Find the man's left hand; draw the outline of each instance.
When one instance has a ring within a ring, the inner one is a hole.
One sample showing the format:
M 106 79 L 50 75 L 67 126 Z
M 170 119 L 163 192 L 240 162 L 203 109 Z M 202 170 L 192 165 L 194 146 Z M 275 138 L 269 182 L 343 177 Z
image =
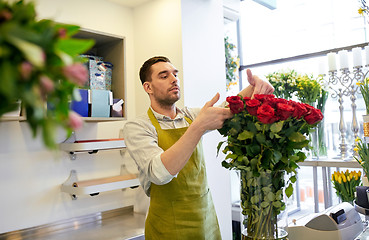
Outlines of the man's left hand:
M 265 81 L 261 79 L 257 76 L 252 74 L 251 70 L 249 69 L 247 69 L 247 73 L 248 81 L 253 88 L 253 92 L 251 97 L 253 98 L 254 94 L 272 94 L 274 91 L 274 87 L 267 81 Z

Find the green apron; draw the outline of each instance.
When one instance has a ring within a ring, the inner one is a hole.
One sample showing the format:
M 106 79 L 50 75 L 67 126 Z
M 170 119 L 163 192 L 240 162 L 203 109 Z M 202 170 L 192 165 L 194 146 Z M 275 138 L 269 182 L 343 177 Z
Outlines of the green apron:
M 151 183 L 150 198 L 150 205 L 148 214 L 145 225 L 145 239 L 150 240 L 172 240 L 181 239 L 199 240 L 203 239 L 212 240 L 220 240 L 221 238 L 217 217 L 207 182 L 206 174 L 205 163 L 202 151 L 202 145 L 200 141 L 184 168 L 178 173 L 177 177 L 173 178 L 170 182 L 164 185 L 158 185 Z M 151 109 L 148 109 L 148 115 L 158 134 L 158 145 L 165 151 L 175 143 L 184 134 L 188 127 L 175 129 L 161 129 L 161 128 Z M 190 125 L 192 122 L 189 118 L 185 117 L 186 120 Z

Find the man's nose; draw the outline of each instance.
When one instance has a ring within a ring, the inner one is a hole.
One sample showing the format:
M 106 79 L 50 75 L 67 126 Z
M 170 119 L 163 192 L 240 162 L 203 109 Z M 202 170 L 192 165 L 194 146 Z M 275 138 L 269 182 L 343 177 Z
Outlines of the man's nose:
M 178 79 L 176 75 L 172 74 L 170 75 L 171 77 L 171 82 L 178 82 L 179 79 Z

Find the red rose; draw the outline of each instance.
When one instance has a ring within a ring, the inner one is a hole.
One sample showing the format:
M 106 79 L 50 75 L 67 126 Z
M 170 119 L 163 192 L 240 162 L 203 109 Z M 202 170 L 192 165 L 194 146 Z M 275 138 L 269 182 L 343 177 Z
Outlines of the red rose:
M 323 115 L 320 110 L 313 107 L 311 107 L 310 112 L 306 115 L 304 117 L 305 121 L 309 124 L 312 125 L 316 123 L 317 123 L 323 119 Z
M 250 100 L 252 99 L 249 97 L 244 97 L 244 101 L 246 102 Z
M 226 100 L 229 104 L 230 109 L 233 114 L 236 114 L 243 111 L 244 105 L 244 104 L 242 100 L 239 96 L 229 96 L 231 97 L 227 97 Z
M 246 108 L 249 113 L 250 114 L 254 116 L 257 116 L 257 111 L 258 107 L 262 104 L 261 103 L 259 100 L 255 99 L 251 99 L 245 103 L 246 107 Z
M 283 103 L 277 103 L 277 114 L 280 120 L 286 120 L 293 115 L 294 111 L 294 107 L 290 105 Z
M 276 97 L 272 94 L 266 95 L 268 94 L 256 94 L 255 93 L 254 98 L 258 100 L 262 103 L 268 102 L 271 98 L 272 99 Z
M 277 119 L 276 115 L 275 117 L 275 112 L 273 108 L 270 105 L 264 104 L 260 106 L 257 111 L 257 117 L 259 121 L 265 124 L 269 124 L 274 123 Z
M 290 101 L 290 104 L 294 106 L 294 110 L 293 115 L 294 118 L 299 119 L 303 116 L 308 113 L 308 109 L 305 106 L 305 104 L 303 104 L 296 102 Z

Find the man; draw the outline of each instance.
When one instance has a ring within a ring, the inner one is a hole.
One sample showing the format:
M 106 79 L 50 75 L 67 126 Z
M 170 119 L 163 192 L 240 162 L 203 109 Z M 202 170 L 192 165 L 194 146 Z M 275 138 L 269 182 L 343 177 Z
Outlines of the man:
M 147 114 L 126 123 L 123 132 L 128 152 L 137 164 L 139 171 L 141 184 L 145 192 L 150 198 L 150 206 L 145 225 L 145 239 L 189 239 L 193 240 L 204 239 L 214 240 L 221 239 L 218 223 L 206 177 L 205 163 L 202 152 L 201 137 L 207 131 L 221 128 L 225 120 L 233 116 L 228 108 L 212 106 L 219 100 L 219 92 L 200 109 L 178 108 L 174 105 L 180 98 L 179 80 L 177 76 L 178 71 L 166 57 L 153 57 L 146 61 L 140 69 L 140 77 L 143 87 L 150 99 L 151 104 Z M 251 85 L 240 92 L 242 96 L 251 96 L 256 93 L 271 94 L 274 90 L 271 85 L 255 76 L 248 69 L 248 79 Z

